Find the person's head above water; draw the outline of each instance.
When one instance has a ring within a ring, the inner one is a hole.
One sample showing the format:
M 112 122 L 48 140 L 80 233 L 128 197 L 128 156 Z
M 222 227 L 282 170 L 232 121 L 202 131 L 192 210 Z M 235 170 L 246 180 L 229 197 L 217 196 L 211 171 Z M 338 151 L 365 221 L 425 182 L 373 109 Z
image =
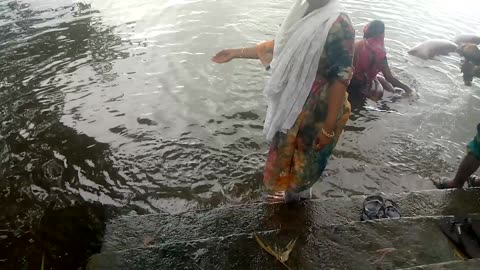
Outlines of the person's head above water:
M 366 25 L 364 29 L 364 38 L 367 39 L 377 37 L 384 34 L 385 32 L 385 25 L 382 21 L 378 20 L 374 20 Z

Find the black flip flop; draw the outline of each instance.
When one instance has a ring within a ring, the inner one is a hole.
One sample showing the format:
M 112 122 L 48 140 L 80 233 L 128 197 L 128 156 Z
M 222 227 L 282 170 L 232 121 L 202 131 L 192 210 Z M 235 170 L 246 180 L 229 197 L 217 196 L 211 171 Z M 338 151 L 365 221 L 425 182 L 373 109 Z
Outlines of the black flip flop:
M 379 219 L 383 218 L 385 216 L 384 207 L 385 201 L 382 197 L 377 195 L 372 195 L 374 196 L 369 196 L 364 200 L 363 205 L 361 220 L 363 221 Z
M 398 206 L 396 203 L 389 199 L 387 199 L 386 201 L 385 199 L 384 208 L 385 216 L 386 218 L 395 219 L 399 219 L 401 218 L 401 214 Z

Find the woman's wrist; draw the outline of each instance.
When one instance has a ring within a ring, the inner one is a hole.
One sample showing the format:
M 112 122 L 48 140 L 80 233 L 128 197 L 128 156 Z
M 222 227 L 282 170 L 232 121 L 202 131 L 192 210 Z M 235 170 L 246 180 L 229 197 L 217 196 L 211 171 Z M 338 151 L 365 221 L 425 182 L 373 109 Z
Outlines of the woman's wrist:
M 324 128 L 323 127 L 321 131 L 322 135 L 323 135 L 329 139 L 333 139 L 335 136 L 335 132 L 333 131 L 329 131 Z
M 236 54 L 235 52 L 236 58 L 246 58 L 245 54 L 245 50 L 246 48 L 244 47 L 242 48 L 236 49 Z
M 241 48 L 235 49 L 234 48 L 232 52 L 235 57 L 235 58 L 252 59 L 258 59 L 258 55 L 257 52 L 256 47 L 243 47 Z
M 324 125 L 323 128 L 327 133 L 328 131 L 328 134 L 332 134 L 334 132 L 335 128 L 335 122 L 337 121 L 329 121 L 328 117 L 327 116 L 327 120 L 326 120 Z
M 234 59 L 237 58 L 241 58 L 240 55 L 241 57 L 240 53 L 241 55 L 241 49 L 230 49 L 232 55 Z

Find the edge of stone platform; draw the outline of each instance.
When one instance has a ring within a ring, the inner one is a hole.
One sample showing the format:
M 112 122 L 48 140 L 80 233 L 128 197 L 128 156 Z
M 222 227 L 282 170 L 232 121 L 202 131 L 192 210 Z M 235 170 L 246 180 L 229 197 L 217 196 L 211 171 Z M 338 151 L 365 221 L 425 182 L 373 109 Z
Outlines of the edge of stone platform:
M 466 189 L 436 189 L 424 190 L 412 191 L 397 193 L 388 193 L 380 192 L 374 193 L 367 195 L 356 195 L 343 197 L 333 198 L 328 198 L 328 197 L 309 200 L 309 202 L 318 203 L 329 201 L 342 201 L 359 199 L 363 199 L 373 194 L 380 195 L 388 198 L 393 197 L 405 197 L 409 195 L 416 195 L 441 193 L 446 194 L 466 192 L 480 192 L 480 188 L 468 188 Z M 252 207 L 266 205 L 279 205 L 284 203 L 271 203 L 256 201 L 251 202 L 240 204 L 236 204 L 222 205 L 218 207 L 211 207 L 194 209 L 188 210 L 181 212 L 175 213 L 171 213 L 165 212 L 142 215 L 141 216 L 144 217 L 155 216 L 164 214 L 173 216 L 187 213 L 191 213 L 214 210 L 216 209 L 223 208 L 223 209 L 245 207 Z M 141 215 L 125 215 L 110 220 L 117 220 L 128 219 L 135 216 L 140 216 Z

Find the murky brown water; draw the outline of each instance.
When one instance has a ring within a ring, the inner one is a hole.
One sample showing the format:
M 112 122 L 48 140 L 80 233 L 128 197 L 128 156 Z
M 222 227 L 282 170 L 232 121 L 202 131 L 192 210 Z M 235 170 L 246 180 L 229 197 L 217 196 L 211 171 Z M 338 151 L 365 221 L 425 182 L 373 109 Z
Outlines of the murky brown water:
M 5 251 L 0 256 L 0 263 L 38 262 L 43 237 L 37 232 L 53 221 L 41 219 L 48 212 L 77 215 L 100 227 L 105 217 L 135 211 L 139 213 L 165 212 L 174 213 L 200 207 L 255 201 L 262 186 L 261 175 L 267 147 L 261 130 L 266 108 L 261 92 L 267 75 L 256 61 L 239 61 L 219 66 L 210 62 L 210 56 L 223 47 L 250 45 L 273 37 L 291 1 L 178 0 L 92 1 L 43 0 L 1 1 L 0 8 L 0 204 L 4 211 L 0 218 L 0 248 Z M 460 33 L 480 33 L 480 20 L 476 0 L 442 1 L 346 0 L 345 4 L 351 13 L 358 34 L 367 21 L 378 17 L 386 22 L 390 64 L 400 77 L 419 91 L 419 99 L 404 99 L 388 95 L 380 104 L 368 103 L 356 110 L 327 170 L 330 175 L 315 185 L 315 193 L 321 196 L 346 196 L 380 191 L 397 192 L 433 188 L 427 177 L 435 174 L 446 175 L 455 169 L 480 117 L 480 80 L 470 88 L 464 87 L 459 68 L 459 58 L 453 55 L 426 62 L 407 55 L 408 48 L 428 38 L 451 38 Z

